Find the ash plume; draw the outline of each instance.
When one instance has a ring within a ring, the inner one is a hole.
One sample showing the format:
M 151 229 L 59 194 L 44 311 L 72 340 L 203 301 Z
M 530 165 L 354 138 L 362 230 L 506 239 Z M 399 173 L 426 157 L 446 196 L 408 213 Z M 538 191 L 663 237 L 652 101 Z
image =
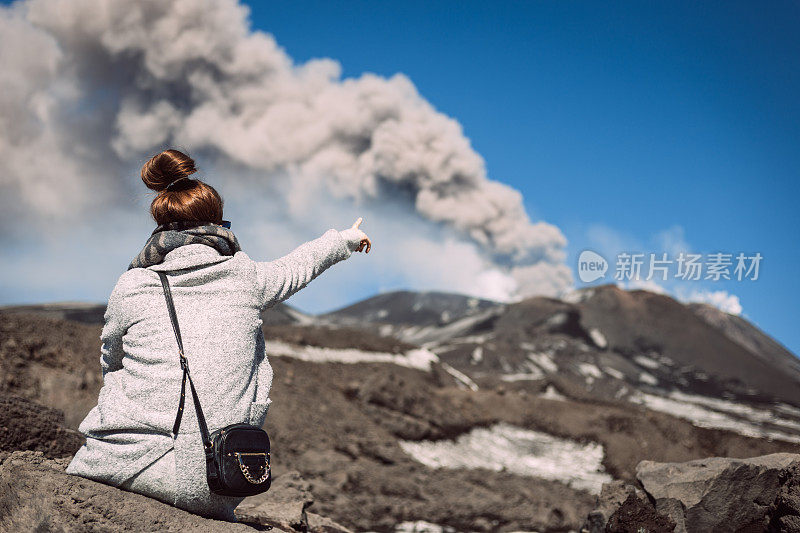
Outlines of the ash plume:
M 459 123 L 432 107 L 404 74 L 383 77 L 368 73 L 343 80 L 339 63 L 330 59 L 316 59 L 297 65 L 269 34 L 250 29 L 248 8 L 232 0 L 125 1 L 121 0 L 26 0 L 0 8 L 0 217 L 5 223 L 24 219 L 44 242 L 61 228 L 107 220 L 122 227 L 118 213 L 145 211 L 138 169 L 150 154 L 167 147 L 185 148 L 207 173 L 198 176 L 215 185 L 225 198 L 226 211 L 255 222 L 243 232 L 257 251 L 280 250 L 309 237 L 310 228 L 330 227 L 363 215 L 373 238 L 384 249 L 373 263 L 375 270 L 414 288 L 448 289 L 503 301 L 535 294 L 560 295 L 573 284 L 570 270 L 565 264 L 566 239 L 556 226 L 528 219 L 519 191 L 488 178 L 483 159 L 472 148 Z M 125 237 L 131 256 L 146 236 L 129 233 Z

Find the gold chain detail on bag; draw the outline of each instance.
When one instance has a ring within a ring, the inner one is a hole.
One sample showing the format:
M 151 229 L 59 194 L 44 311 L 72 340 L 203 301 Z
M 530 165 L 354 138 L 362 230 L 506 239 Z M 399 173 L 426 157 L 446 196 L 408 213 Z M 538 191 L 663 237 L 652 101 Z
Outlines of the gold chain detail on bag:
M 269 454 L 264 452 L 255 452 L 251 453 L 241 452 L 235 452 L 240 468 L 246 480 L 252 484 L 260 484 L 264 482 L 268 479 L 270 471 Z M 242 459 L 242 455 L 260 455 L 264 456 L 265 462 L 265 468 L 260 478 L 257 479 L 252 476 L 249 470 L 249 467 L 243 464 Z

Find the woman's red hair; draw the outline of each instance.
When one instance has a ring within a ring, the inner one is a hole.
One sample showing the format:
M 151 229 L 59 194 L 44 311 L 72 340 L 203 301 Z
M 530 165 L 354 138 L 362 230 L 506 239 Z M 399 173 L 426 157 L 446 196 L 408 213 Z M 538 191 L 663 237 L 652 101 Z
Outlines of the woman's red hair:
M 213 187 L 197 179 L 188 179 L 189 176 L 197 171 L 194 160 L 183 152 L 173 149 L 168 149 L 155 155 L 143 165 L 140 176 L 147 187 L 160 192 L 151 203 L 150 212 L 157 225 L 180 221 L 201 221 L 221 224 L 223 219 L 223 199 Z M 174 183 L 167 191 L 166 186 L 180 178 L 186 178 Z

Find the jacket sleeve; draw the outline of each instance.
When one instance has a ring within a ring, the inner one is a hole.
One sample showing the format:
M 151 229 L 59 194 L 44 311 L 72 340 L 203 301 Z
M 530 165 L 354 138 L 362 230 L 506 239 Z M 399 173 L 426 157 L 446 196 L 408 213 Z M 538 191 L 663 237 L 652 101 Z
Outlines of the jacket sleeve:
M 119 282 L 110 295 L 106 311 L 104 316 L 105 322 L 101 335 L 101 367 L 103 378 L 108 372 L 112 372 L 122 368 L 122 359 L 124 354 L 122 338 L 127 329 L 127 321 L 124 314 L 124 302 Z
M 255 262 L 256 268 L 257 285 L 260 292 L 260 301 L 262 309 L 271 307 L 287 299 L 331 266 L 342 260 L 349 258 L 353 251 L 349 242 L 336 229 L 329 229 L 322 236 L 301 245 L 287 255 L 270 262 Z
M 256 383 L 256 391 L 254 400 L 250 407 L 250 418 L 249 423 L 258 426 L 263 426 L 270 406 L 273 402 L 269 396 L 272 385 L 274 373 L 267 356 L 265 352 L 265 341 L 262 330 L 261 334 L 257 339 L 257 351 L 258 357 L 256 361 L 257 374 Z

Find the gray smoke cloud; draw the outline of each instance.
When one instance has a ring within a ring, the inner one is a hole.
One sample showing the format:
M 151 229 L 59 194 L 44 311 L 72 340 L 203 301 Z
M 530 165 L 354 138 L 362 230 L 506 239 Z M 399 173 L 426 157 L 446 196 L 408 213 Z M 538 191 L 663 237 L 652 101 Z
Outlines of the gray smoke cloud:
M 130 258 L 147 237 L 146 198 L 137 170 L 148 156 L 166 147 L 183 148 L 198 160 L 203 178 L 218 188 L 225 198 L 226 218 L 253 221 L 236 233 L 256 251 L 251 257 L 288 250 L 327 227 L 347 228 L 358 215 L 375 244 L 369 263 L 375 274 L 412 288 L 450 290 L 507 301 L 535 294 L 560 295 L 573 284 L 565 259 L 566 239 L 556 226 L 528 219 L 520 192 L 488 177 L 482 157 L 473 150 L 459 123 L 434 109 L 402 73 L 387 78 L 367 73 L 343 80 L 338 62 L 320 58 L 296 65 L 270 34 L 250 30 L 248 8 L 232 0 L 27 0 L 0 9 L 0 221 L 25 220 L 43 240 L 54 240 L 60 230 L 89 222 L 121 229 L 123 217 L 135 217 L 134 229 L 121 230 Z

